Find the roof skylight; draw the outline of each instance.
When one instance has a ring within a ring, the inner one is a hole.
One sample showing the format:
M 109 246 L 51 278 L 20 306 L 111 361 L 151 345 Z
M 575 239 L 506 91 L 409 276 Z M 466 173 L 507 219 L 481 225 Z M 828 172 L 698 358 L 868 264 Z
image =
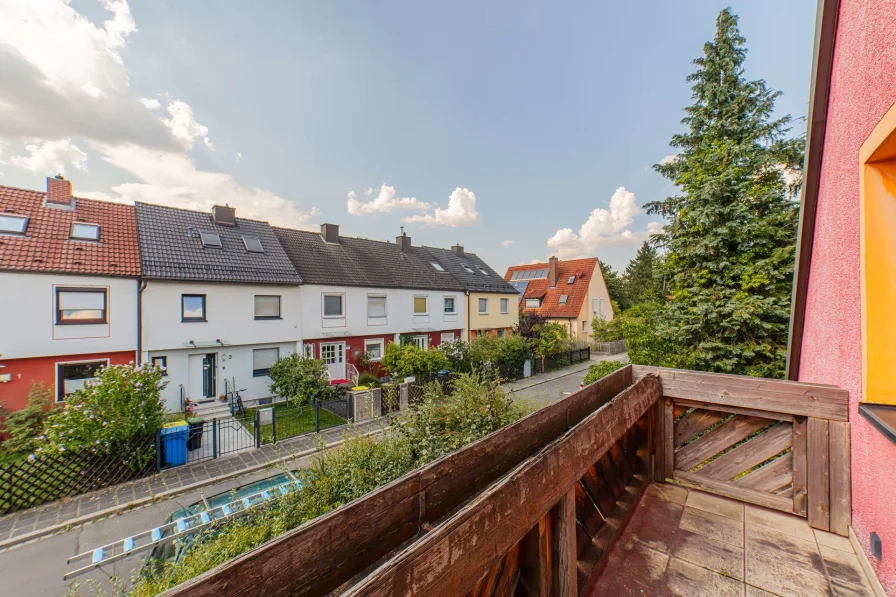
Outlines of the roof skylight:
M 99 236 L 100 228 L 98 224 L 94 224 L 79 222 L 73 222 L 71 227 L 70 238 L 80 240 L 99 241 Z
M 475 273 L 473 269 L 468 265 L 466 264 L 462 264 L 463 269 L 467 272 L 470 273 Z
M 3 213 L 5 214 L 0 214 L 0 233 L 21 234 L 25 233 L 29 219 L 28 216 L 23 216 Z
M 477 265 L 476 267 L 482 275 L 489 275 L 488 271 L 484 268 L 481 266 Z
M 445 269 L 437 262 L 431 262 L 432 267 L 438 271 L 441 272 L 445 272 Z
M 205 231 L 200 231 L 200 235 L 202 243 L 204 247 L 218 248 L 222 247 L 221 237 L 218 233 Z
M 251 253 L 264 253 L 264 249 L 259 239 L 255 237 L 251 237 L 243 236 L 242 239 L 244 243 L 246 250 Z
M 576 280 L 576 276 L 570 276 L 568 279 L 567 284 L 570 285 L 574 284 L 575 280 Z
M 560 305 L 564 305 L 566 304 L 568 299 L 568 295 L 564 294 L 560 296 L 559 301 L 558 301 Z

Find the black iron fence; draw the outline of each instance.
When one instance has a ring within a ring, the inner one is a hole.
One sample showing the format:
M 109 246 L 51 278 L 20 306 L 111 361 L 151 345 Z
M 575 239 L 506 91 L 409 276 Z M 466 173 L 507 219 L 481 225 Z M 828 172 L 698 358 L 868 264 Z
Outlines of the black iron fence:
M 99 452 L 80 450 L 63 451 L 55 454 L 38 453 L 23 461 L 13 462 L 0 466 L 0 514 L 5 514 L 41 505 L 59 499 L 93 491 L 144 477 L 156 472 L 158 445 L 156 436 L 151 435 L 135 438 L 106 448 Z
M 590 347 L 586 346 L 584 347 L 561 351 L 547 356 L 540 360 L 536 357 L 535 362 L 541 372 L 549 372 L 564 368 L 574 364 L 590 360 Z

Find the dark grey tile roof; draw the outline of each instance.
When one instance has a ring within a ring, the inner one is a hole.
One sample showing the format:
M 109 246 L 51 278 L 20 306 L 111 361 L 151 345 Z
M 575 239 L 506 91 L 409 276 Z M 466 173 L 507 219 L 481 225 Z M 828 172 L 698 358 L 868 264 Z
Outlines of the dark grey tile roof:
M 238 218 L 234 227 L 215 224 L 210 213 L 206 213 L 137 202 L 135 206 L 143 277 L 151 279 L 164 279 L 192 281 L 274 284 L 299 285 L 302 281 L 268 223 Z M 204 248 L 200 238 L 201 230 L 219 233 L 222 243 L 222 248 Z M 242 240 L 243 236 L 259 238 L 265 253 L 249 253 Z
M 465 252 L 463 257 L 459 257 L 453 250 L 431 247 L 423 247 L 450 273 L 464 285 L 466 290 L 478 292 L 505 293 L 517 294 L 517 290 L 480 258 L 476 254 Z M 462 265 L 468 265 L 475 273 L 468 273 Z M 479 271 L 480 266 L 489 274 L 483 274 Z
M 306 284 L 337 285 L 379 288 L 400 288 L 430 290 L 465 290 L 464 285 L 449 273 L 437 271 L 430 263 L 435 260 L 425 248 L 414 246 L 408 253 L 402 253 L 396 244 L 388 242 L 341 236 L 339 244 L 324 242 L 319 233 L 280 228 L 275 227 L 274 231 L 301 276 Z

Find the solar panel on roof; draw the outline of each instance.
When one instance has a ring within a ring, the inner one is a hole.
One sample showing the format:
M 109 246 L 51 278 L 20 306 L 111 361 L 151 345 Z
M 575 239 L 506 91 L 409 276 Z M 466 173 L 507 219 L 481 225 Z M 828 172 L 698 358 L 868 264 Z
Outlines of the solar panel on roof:
M 511 281 L 510 284 L 516 289 L 519 294 L 519 298 L 518 303 L 522 301 L 523 296 L 528 286 L 528 281 Z
M 246 250 L 251 253 L 264 253 L 264 249 L 259 239 L 255 237 L 249 237 L 243 236 L 242 239 L 244 243 Z

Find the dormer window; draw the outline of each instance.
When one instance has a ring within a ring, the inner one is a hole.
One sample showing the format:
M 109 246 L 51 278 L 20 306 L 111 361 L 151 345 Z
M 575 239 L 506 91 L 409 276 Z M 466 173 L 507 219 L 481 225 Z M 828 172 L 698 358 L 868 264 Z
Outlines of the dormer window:
M 70 238 L 75 240 L 98 241 L 99 237 L 100 228 L 98 224 L 93 224 L 78 222 L 74 222 L 71 227 Z
M 4 214 L 0 214 L 0 233 L 23 235 L 26 231 L 29 219 L 28 216 L 15 215 L 3 213 Z
M 202 243 L 204 247 L 213 248 L 222 248 L 221 236 L 217 233 L 205 231 L 200 231 L 200 235 Z
M 251 237 L 243 236 L 242 239 L 246 248 L 247 252 L 254 253 L 264 253 L 264 249 L 259 239 L 255 237 Z
M 540 307 L 540 300 L 537 298 L 527 298 L 525 304 L 526 308 L 530 308 L 530 309 L 534 308 L 536 309 Z

